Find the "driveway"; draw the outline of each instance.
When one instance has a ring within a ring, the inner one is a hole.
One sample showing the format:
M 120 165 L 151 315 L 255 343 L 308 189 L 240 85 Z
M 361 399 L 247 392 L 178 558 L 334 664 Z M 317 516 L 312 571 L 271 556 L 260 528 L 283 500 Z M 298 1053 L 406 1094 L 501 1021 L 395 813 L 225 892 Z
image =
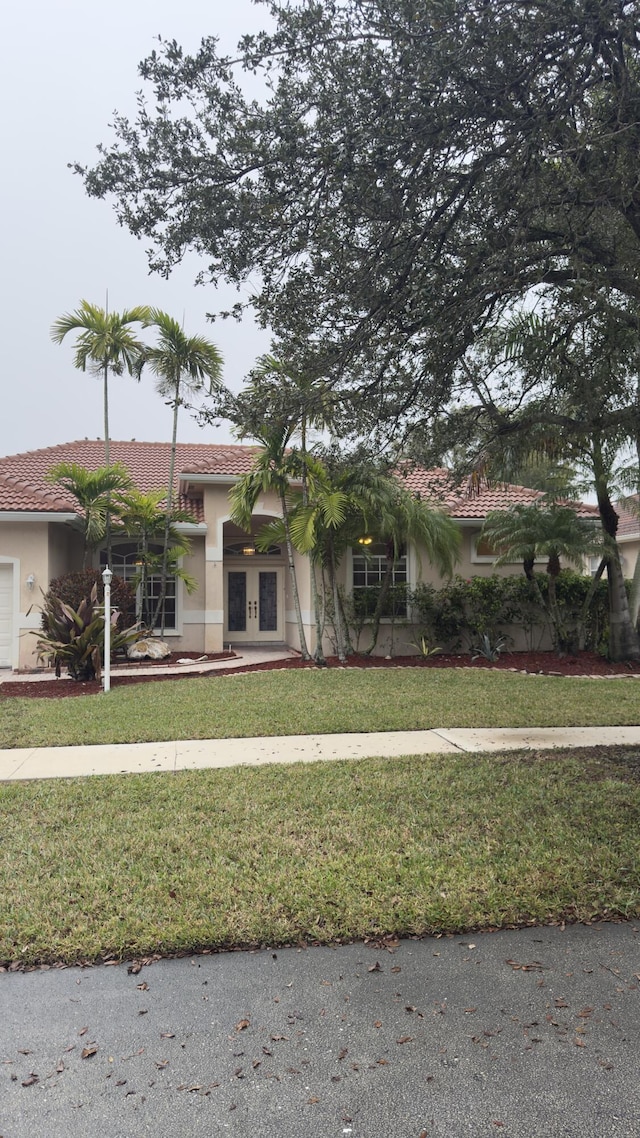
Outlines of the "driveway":
M 125 965 L 0 974 L 0 1131 L 3 1138 L 169 1138 L 208 1138 L 224 1134 L 260 1138 L 414 1138 L 498 1135 L 526 1138 L 557 1136 L 635 1138 L 640 1134 L 640 922 L 531 929 L 381 944 L 241 952 L 151 962 L 134 971 Z

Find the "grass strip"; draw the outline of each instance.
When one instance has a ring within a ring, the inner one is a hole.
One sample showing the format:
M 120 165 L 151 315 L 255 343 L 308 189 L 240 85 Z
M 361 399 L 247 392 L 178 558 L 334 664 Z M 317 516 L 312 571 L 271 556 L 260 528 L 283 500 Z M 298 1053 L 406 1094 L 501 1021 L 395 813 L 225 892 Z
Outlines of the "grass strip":
M 604 726 L 640 723 L 640 680 L 597 680 L 523 675 L 498 671 L 448 669 L 334 670 L 274 671 L 226 677 L 194 678 L 116 688 L 108 694 L 57 700 L 3 698 L 0 684 L 0 744 L 2 748 L 300 734 L 383 731 L 457 727 Z
M 0 960 L 27 964 L 130 956 L 238 946 L 349 939 L 388 933 L 421 934 L 640 914 L 640 780 L 618 763 L 592 754 L 547 752 L 538 754 L 450 755 L 303 765 L 4 784 L 0 786 Z

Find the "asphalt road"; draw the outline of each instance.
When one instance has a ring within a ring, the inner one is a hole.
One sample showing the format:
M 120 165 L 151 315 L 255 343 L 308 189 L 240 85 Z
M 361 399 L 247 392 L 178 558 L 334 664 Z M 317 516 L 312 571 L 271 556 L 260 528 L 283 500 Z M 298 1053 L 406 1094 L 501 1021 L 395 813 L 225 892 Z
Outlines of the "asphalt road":
M 452 1138 L 467 1136 L 635 1138 L 640 1134 L 640 922 L 585 927 L 544 928 L 375 945 L 242 952 L 153 962 L 134 974 L 124 965 L 0 974 L 0 1138 L 208 1138 L 226 1135 L 260 1138 Z

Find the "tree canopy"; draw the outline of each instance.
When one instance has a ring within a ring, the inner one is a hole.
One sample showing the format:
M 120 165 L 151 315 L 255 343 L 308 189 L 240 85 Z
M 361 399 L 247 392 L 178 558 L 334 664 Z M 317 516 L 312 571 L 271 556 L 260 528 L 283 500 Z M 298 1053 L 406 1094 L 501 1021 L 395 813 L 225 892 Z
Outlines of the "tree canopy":
M 102 149 L 96 168 L 81 170 L 89 194 L 114 198 L 119 218 L 136 236 L 152 241 L 151 266 L 166 273 L 191 249 L 203 255 L 202 279 L 258 282 L 253 299 L 260 319 L 300 353 L 305 372 L 329 376 L 337 387 L 366 392 L 362 420 L 431 414 L 449 400 L 455 368 L 477 336 L 532 290 L 589 303 L 624 328 L 640 295 L 640 192 L 636 171 L 640 134 L 639 15 L 638 0 L 363 0 L 317 0 L 313 3 L 269 4 L 274 30 L 242 39 L 235 59 L 219 55 L 215 38 L 206 38 L 193 56 L 166 40 L 139 67 L 149 95 L 141 95 L 137 120 L 115 119 L 116 141 Z M 242 90 L 242 70 L 264 78 L 265 98 L 251 101 Z

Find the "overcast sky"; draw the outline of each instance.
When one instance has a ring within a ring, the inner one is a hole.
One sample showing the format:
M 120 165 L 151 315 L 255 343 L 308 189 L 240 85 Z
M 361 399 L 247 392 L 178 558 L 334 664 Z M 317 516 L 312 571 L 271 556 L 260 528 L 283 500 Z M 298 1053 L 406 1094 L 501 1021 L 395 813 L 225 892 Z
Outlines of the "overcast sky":
M 250 325 L 231 322 L 208 323 L 204 315 L 235 301 L 236 293 L 193 286 L 198 261 L 179 268 L 168 281 L 149 275 L 143 245 L 118 226 L 111 204 L 86 197 L 81 180 L 66 167 L 70 161 L 93 162 L 96 145 L 114 138 L 108 126 L 114 110 L 134 115 L 136 91 L 142 86 L 136 66 L 154 47 L 157 34 L 195 50 L 203 35 L 217 35 L 230 50 L 242 34 L 265 26 L 265 10 L 247 0 L 115 0 L 103 5 L 72 0 L 25 0 L 5 10 L 3 63 L 0 79 L 3 113 L 1 136 L 4 175 L 0 181 L 2 229 L 2 309 L 4 324 L 1 364 L 0 456 L 84 437 L 102 437 L 101 382 L 73 368 L 73 335 L 60 347 L 50 342 L 50 326 L 57 317 L 76 308 L 82 298 L 103 306 L 108 288 L 110 308 L 118 310 L 142 303 L 158 306 L 184 321 L 186 333 L 208 335 L 225 356 L 224 382 L 236 390 L 259 354 L 269 348 L 268 337 Z M 112 439 L 169 440 L 171 412 L 156 394 L 151 376 L 138 385 L 128 377 L 114 377 L 110 387 L 110 432 Z M 202 429 L 184 412 L 179 427 L 180 441 L 225 442 L 232 440 L 228 427 Z

